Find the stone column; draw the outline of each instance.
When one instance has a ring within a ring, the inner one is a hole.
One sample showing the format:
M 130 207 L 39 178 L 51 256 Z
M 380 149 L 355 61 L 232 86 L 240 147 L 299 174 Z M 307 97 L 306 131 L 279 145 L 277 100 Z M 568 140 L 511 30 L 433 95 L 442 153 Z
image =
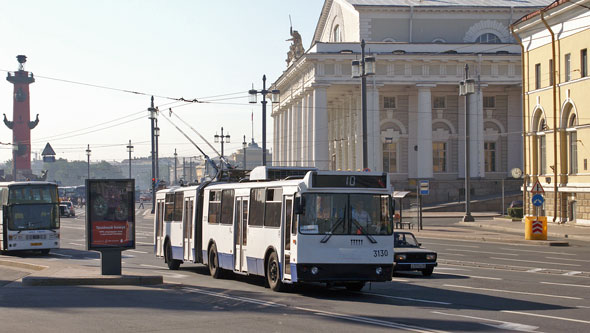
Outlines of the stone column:
M 306 166 L 313 166 L 314 156 L 314 134 L 315 122 L 314 117 L 315 119 L 314 105 L 313 92 L 307 93 L 308 116 L 308 120 L 307 143 L 307 149 Z
M 308 146 L 307 137 L 307 131 L 309 130 L 308 126 L 308 105 L 307 94 L 304 90 L 301 97 L 301 149 L 300 156 L 301 166 L 307 166 L 307 150 Z
M 432 123 L 432 106 L 431 89 L 436 85 L 428 84 L 418 84 L 418 94 L 417 103 L 418 103 L 417 118 L 417 178 L 433 178 L 433 166 Z
M 522 92 L 519 86 L 516 86 L 508 90 L 508 99 L 506 127 L 507 133 L 507 161 L 502 161 L 501 168 L 505 166 L 506 175 L 510 177 L 510 171 L 514 168 L 518 168 L 522 169 L 523 163 L 523 158 L 522 154 L 523 150 L 522 129 Z
M 273 124 L 273 135 L 272 156 L 272 165 L 277 165 L 276 161 L 279 149 L 278 138 L 279 133 L 279 129 L 278 126 L 280 121 L 277 113 L 272 114 Z M 242 152 L 243 154 L 243 149 Z
M 468 96 L 469 107 L 470 145 L 470 161 L 471 177 L 484 177 L 485 175 L 484 155 L 483 116 L 483 93 L 475 91 L 477 92 Z
M 296 109 L 295 107 L 296 112 L 295 114 L 296 118 L 295 125 L 295 153 L 294 166 L 302 166 L 301 160 L 302 144 L 302 129 L 302 115 L 303 111 L 302 106 L 302 101 L 300 98 L 296 103 Z
M 328 129 L 327 94 L 327 87 L 323 86 L 315 86 L 313 92 L 313 108 L 314 112 L 313 117 L 313 145 L 314 143 L 313 159 L 314 165 L 321 170 L 328 170 L 330 158 L 329 154 Z
M 367 132 L 368 150 L 368 167 L 373 171 L 382 171 L 382 146 L 380 142 L 380 113 L 379 92 L 377 88 L 374 84 L 368 84 L 367 95 L 367 126 L 368 134 Z
M 291 155 L 292 143 L 291 139 L 292 133 L 292 122 L 291 118 L 292 112 L 292 107 L 293 106 L 289 105 L 286 110 L 285 116 L 286 120 L 285 122 L 286 128 L 286 132 L 285 130 L 286 136 L 285 135 L 286 147 L 286 151 L 284 163 L 285 166 L 290 166 L 291 160 Z

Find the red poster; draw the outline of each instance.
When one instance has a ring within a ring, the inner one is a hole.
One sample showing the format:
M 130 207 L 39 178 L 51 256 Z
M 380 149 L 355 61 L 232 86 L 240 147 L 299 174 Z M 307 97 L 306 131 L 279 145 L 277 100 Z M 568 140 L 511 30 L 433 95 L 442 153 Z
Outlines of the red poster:
M 131 227 L 130 222 L 122 221 L 94 221 L 92 224 L 92 247 L 113 246 L 121 247 L 132 246 Z

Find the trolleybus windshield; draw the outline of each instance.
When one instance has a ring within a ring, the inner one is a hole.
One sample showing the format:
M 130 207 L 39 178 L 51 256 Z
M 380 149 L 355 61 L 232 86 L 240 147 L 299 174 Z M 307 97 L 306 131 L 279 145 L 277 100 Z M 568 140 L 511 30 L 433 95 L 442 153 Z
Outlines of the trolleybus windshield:
M 311 194 L 303 194 L 305 206 L 303 214 L 300 216 L 299 231 L 303 234 L 313 234 L 354 235 L 366 234 L 367 235 L 391 235 L 393 231 L 392 221 L 389 216 L 389 196 L 385 195 L 367 194 L 339 194 L 331 193 L 327 194 L 323 193 Z
M 57 191 L 55 186 L 46 186 L 42 185 L 36 186 L 26 185 L 28 186 L 13 186 L 9 188 L 9 195 L 7 208 L 9 217 L 8 222 L 8 228 L 11 230 L 34 230 L 59 228 L 59 215 L 57 195 Z

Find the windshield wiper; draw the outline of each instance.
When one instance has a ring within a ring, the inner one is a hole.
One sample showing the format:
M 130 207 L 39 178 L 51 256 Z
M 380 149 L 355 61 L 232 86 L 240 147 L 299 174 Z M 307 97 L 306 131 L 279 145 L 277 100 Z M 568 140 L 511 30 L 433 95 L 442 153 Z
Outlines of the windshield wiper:
M 336 223 L 331 229 L 324 237 L 320 242 L 322 243 L 326 243 L 331 237 L 336 228 L 337 228 L 344 222 L 344 218 L 341 218 L 337 220 Z
M 361 232 L 363 234 L 369 239 L 372 244 L 377 243 L 377 241 L 368 233 L 365 230 L 360 224 L 360 223 L 353 219 L 352 222 L 358 226 L 358 228 Z

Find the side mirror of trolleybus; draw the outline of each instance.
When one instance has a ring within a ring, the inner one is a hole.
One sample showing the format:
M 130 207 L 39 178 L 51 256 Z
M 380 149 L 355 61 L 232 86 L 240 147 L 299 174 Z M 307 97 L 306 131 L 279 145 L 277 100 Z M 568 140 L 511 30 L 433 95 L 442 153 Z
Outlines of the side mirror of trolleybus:
M 296 197 L 294 201 L 294 213 L 298 215 L 301 215 L 305 213 L 305 198 L 303 197 Z

